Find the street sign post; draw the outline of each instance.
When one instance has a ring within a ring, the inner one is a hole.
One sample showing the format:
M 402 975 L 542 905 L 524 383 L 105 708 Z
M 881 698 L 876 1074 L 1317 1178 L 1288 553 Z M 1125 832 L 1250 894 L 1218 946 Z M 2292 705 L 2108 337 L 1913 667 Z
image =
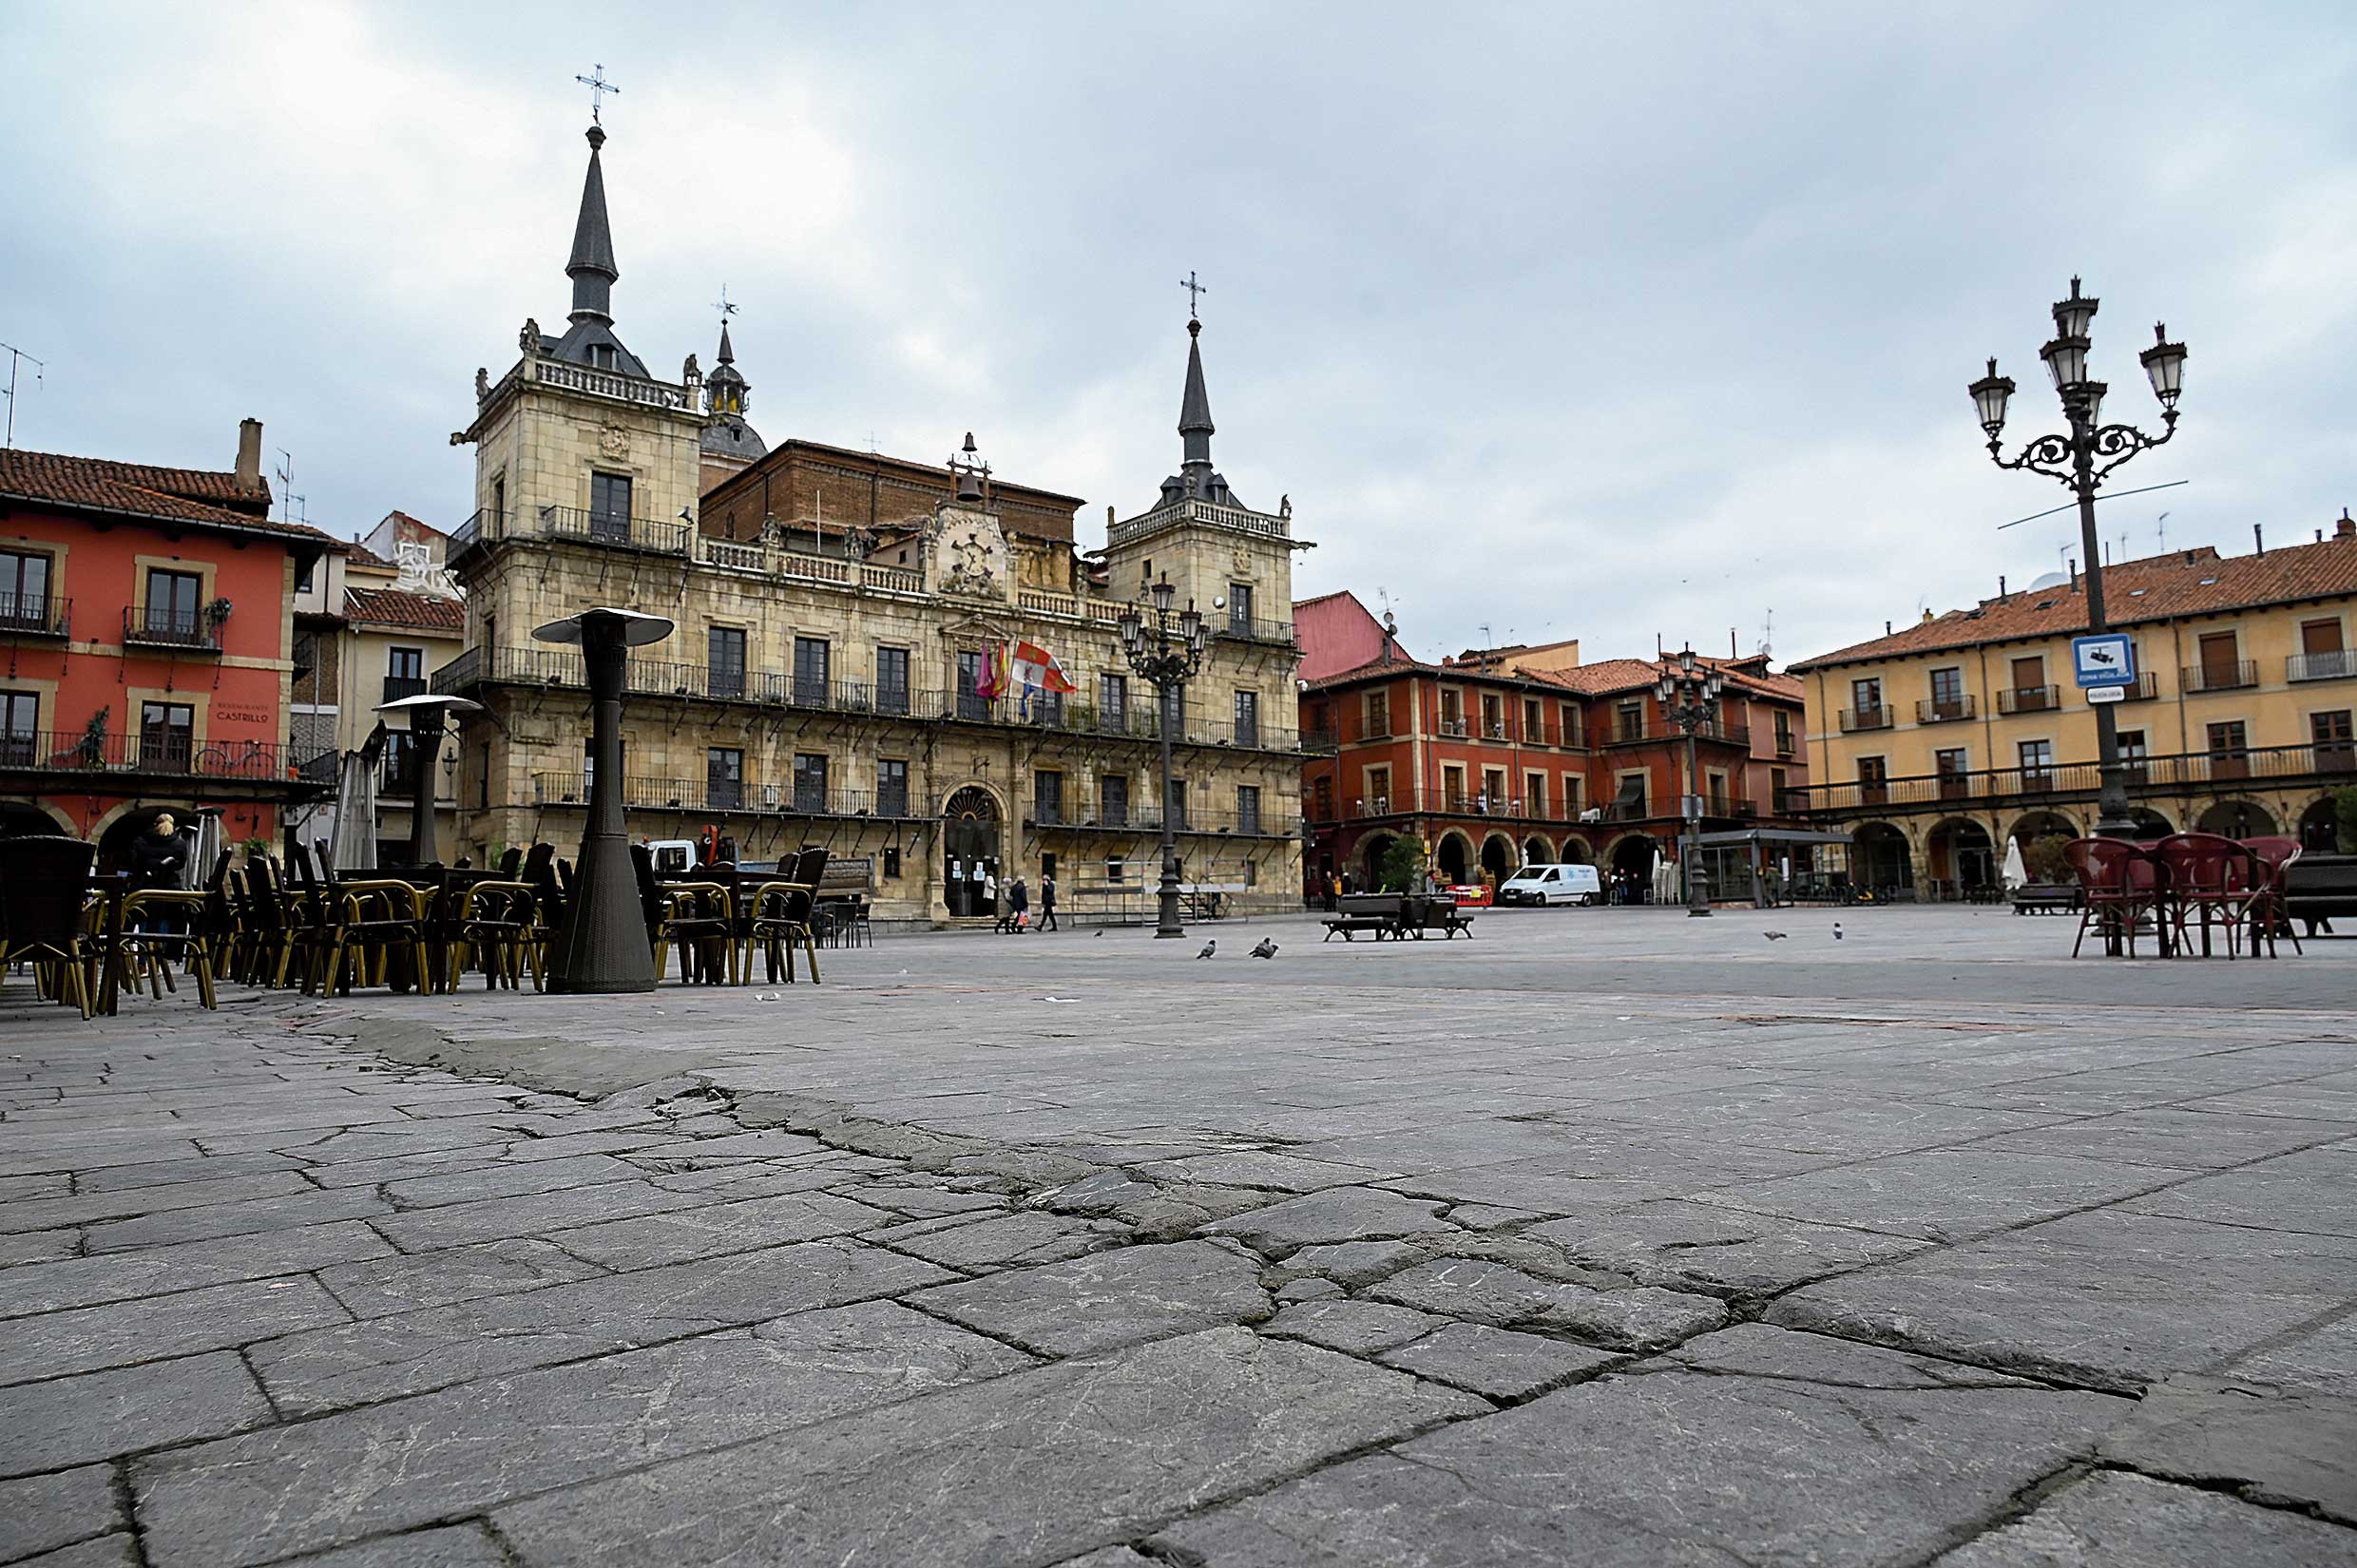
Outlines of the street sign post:
M 2106 632 L 2075 638 L 2072 645 L 2077 685 L 2083 690 L 2131 685 L 2137 681 L 2133 642 L 2127 634 Z
M 2115 684 L 2088 687 L 2085 693 L 2087 701 L 2091 704 L 2115 703 L 2123 700 L 2125 696 L 2125 687 Z

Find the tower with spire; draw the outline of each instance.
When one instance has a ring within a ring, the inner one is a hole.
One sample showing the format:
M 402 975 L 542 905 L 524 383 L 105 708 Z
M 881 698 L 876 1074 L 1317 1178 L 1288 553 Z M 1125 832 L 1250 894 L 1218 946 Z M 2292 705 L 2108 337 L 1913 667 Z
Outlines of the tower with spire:
M 746 377 L 737 369 L 727 314 L 734 306 L 724 306 L 715 367 L 705 380 L 709 419 L 700 436 L 700 491 L 705 492 L 765 455 L 769 448 L 746 420 L 750 388 Z

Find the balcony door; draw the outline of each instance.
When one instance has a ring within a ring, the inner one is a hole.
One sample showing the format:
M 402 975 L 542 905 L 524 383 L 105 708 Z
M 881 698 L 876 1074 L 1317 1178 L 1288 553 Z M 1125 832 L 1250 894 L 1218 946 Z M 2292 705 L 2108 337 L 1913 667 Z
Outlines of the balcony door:
M 2315 751 L 2315 765 L 2318 772 L 2357 772 L 2357 737 L 2353 737 L 2351 709 L 2313 713 L 2310 717 L 2312 741 Z
M 631 533 L 632 481 L 630 476 L 593 472 L 590 487 L 589 531 L 594 538 L 628 543 Z
M 183 773 L 189 769 L 193 754 L 193 706 L 183 704 L 146 702 L 142 705 L 140 764 L 147 771 Z
M 1869 807 L 1878 807 L 1887 804 L 1888 797 L 1888 759 L 1881 756 L 1859 757 L 1857 764 L 1861 804 Z
M 2047 687 L 2045 660 L 2042 655 L 2016 658 L 2011 662 L 2015 712 L 2041 711 L 2054 705 Z
M 144 629 L 148 634 L 184 641 L 194 640 L 199 629 L 199 606 L 201 591 L 201 580 L 200 574 L 152 568 L 148 574 L 148 594 L 144 616 Z
M 2233 632 L 2206 634 L 2199 639 L 2198 653 L 2201 687 L 2206 690 L 2231 689 L 2238 684 L 2237 639 Z
M 29 691 L 0 692 L 0 765 L 26 767 L 33 766 L 39 755 L 38 727 L 39 695 Z
M 2214 780 L 2243 779 L 2249 776 L 2250 767 L 2246 726 L 2241 720 L 2208 724 L 2206 735 L 2211 777 Z
M 47 554 L 0 550 L 0 627 L 44 629 L 48 622 L 50 559 Z

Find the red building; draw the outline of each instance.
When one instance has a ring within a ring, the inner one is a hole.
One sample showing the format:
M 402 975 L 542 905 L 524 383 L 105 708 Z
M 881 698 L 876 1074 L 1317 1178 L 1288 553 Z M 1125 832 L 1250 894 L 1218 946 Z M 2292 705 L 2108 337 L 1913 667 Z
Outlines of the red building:
M 1676 859 L 1686 777 L 1683 736 L 1665 723 L 1654 690 L 1662 662 L 1620 658 L 1583 664 L 1577 642 L 1469 651 L 1433 665 L 1411 659 L 1351 594 L 1309 602 L 1295 622 L 1304 649 L 1301 733 L 1332 736 L 1332 751 L 1306 762 L 1302 805 L 1313 832 L 1306 867 L 1313 875 L 1346 872 L 1368 882 L 1391 841 L 1404 834 L 1418 840 L 1441 875 L 1455 883 L 1504 877 L 1521 865 L 1562 861 L 1598 864 L 1606 873 L 1647 872 L 1656 852 Z M 1718 717 L 1697 738 L 1697 778 L 1706 832 L 1783 825 L 1779 803 L 1808 784 L 1802 685 L 1792 678 L 1770 673 L 1766 656 L 1706 660 L 1727 678 Z
M 240 427 L 234 470 L 195 470 L 11 449 L 0 450 L 0 832 L 62 832 L 99 839 L 106 860 L 161 807 L 219 812 L 224 843 L 274 835 L 279 807 L 320 791 L 291 769 L 285 731 L 293 660 L 292 602 L 297 584 L 334 544 L 315 528 L 274 521 L 259 467 L 261 426 L 249 418 Z

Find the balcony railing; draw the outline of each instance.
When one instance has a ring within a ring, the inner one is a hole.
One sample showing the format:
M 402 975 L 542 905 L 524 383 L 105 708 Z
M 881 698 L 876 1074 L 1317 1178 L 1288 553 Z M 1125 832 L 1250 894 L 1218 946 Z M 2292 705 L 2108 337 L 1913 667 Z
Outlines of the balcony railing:
M 452 533 L 447 554 L 453 563 L 473 548 L 504 539 L 533 539 L 578 542 L 673 555 L 686 555 L 695 533 L 685 522 L 657 520 L 577 507 L 546 506 L 501 514 L 480 509 Z
M 2100 767 L 2089 760 L 2031 767 L 1971 771 L 1788 789 L 1782 797 L 1798 813 L 1837 816 L 1873 810 L 1943 809 L 1960 803 L 1997 804 L 2037 798 L 2095 795 L 2100 784 Z M 2244 748 L 2123 759 L 2130 791 L 2154 794 L 2198 792 L 2211 787 L 2271 779 L 2344 779 L 2357 773 L 2357 747 L 2341 741 L 2296 746 Z
M 0 637 L 68 638 L 70 634 L 71 600 L 47 595 L 0 594 Z
M 1977 716 L 1975 698 L 1969 694 L 1953 698 L 1919 699 L 1916 706 L 1918 724 L 1925 725 L 1971 719 Z
M 201 612 L 177 612 L 160 605 L 126 606 L 123 613 L 123 637 L 125 644 L 165 647 L 185 651 L 219 653 L 218 624 Z
M 389 675 L 383 678 L 381 702 L 391 702 L 424 694 L 428 688 L 428 682 L 423 676 L 414 677 Z
M 1263 811 L 1256 813 L 1217 812 L 1189 806 L 1173 816 L 1173 832 L 1199 835 L 1288 839 L 1299 836 L 1300 819 Z M 1125 812 L 1099 813 L 1066 806 L 1060 816 L 1050 819 L 1034 814 L 1025 818 L 1025 827 L 1051 832 L 1084 834 L 1094 833 L 1158 834 L 1161 828 L 1161 816 L 1150 803 L 1132 805 Z
M 2247 688 L 2257 685 L 2257 669 L 2254 661 L 2244 660 L 2229 663 L 2219 662 L 2182 667 L 2181 689 L 2188 694 L 2213 692 Z
M 2054 711 L 2060 707 L 2060 689 L 2052 685 L 2006 688 L 1998 691 L 1998 709 L 2001 715 L 2008 715 Z
M 1195 498 L 1184 498 L 1152 509 L 1134 518 L 1120 520 L 1107 526 L 1107 546 L 1113 548 L 1186 523 L 1203 524 L 1274 539 L 1290 538 L 1290 519 L 1283 515 L 1259 514 L 1240 507 L 1221 506 Z
M 1296 641 L 1295 624 L 1290 620 L 1263 620 L 1231 614 L 1213 622 L 1213 628 L 1217 635 L 1232 639 L 1290 645 Z
M 1886 729 L 1891 727 L 1892 719 L 1891 712 L 1884 706 L 1840 710 L 1839 726 L 1843 733 Z
M 2122 694 L 2118 700 L 2125 702 L 2156 699 L 2157 693 L 2156 674 L 2149 671 L 2139 674 L 2131 681 L 2118 688 Z
M 0 735 L 0 770 L 49 774 L 173 774 L 207 779 L 282 781 L 304 777 L 292 749 L 273 743 L 241 741 L 197 746 L 183 736 L 103 735 L 93 737 L 79 732 L 20 732 Z
M 823 788 L 804 782 L 762 782 L 739 779 L 627 775 L 623 786 L 625 809 L 799 816 L 906 818 L 906 792 L 876 793 L 857 790 Z M 592 775 L 584 772 L 537 772 L 532 774 L 533 805 L 544 807 L 586 807 Z
M 1443 716 L 1437 721 L 1437 734 L 1442 736 L 1454 738 L 1466 736 L 1468 733 L 1468 722 L 1463 717 Z
M 1605 744 L 1613 747 L 1664 741 L 1682 741 L 1686 732 L 1662 720 L 1649 720 L 1640 725 L 1616 725 Z M 1706 723 L 1696 733 L 1696 738 L 1705 743 L 1721 743 L 1749 748 L 1751 736 L 1748 725 L 1715 722 Z
M 2288 681 L 2303 681 L 2357 677 L 2357 650 L 2342 649 L 2293 655 L 2287 658 L 2286 678 Z

